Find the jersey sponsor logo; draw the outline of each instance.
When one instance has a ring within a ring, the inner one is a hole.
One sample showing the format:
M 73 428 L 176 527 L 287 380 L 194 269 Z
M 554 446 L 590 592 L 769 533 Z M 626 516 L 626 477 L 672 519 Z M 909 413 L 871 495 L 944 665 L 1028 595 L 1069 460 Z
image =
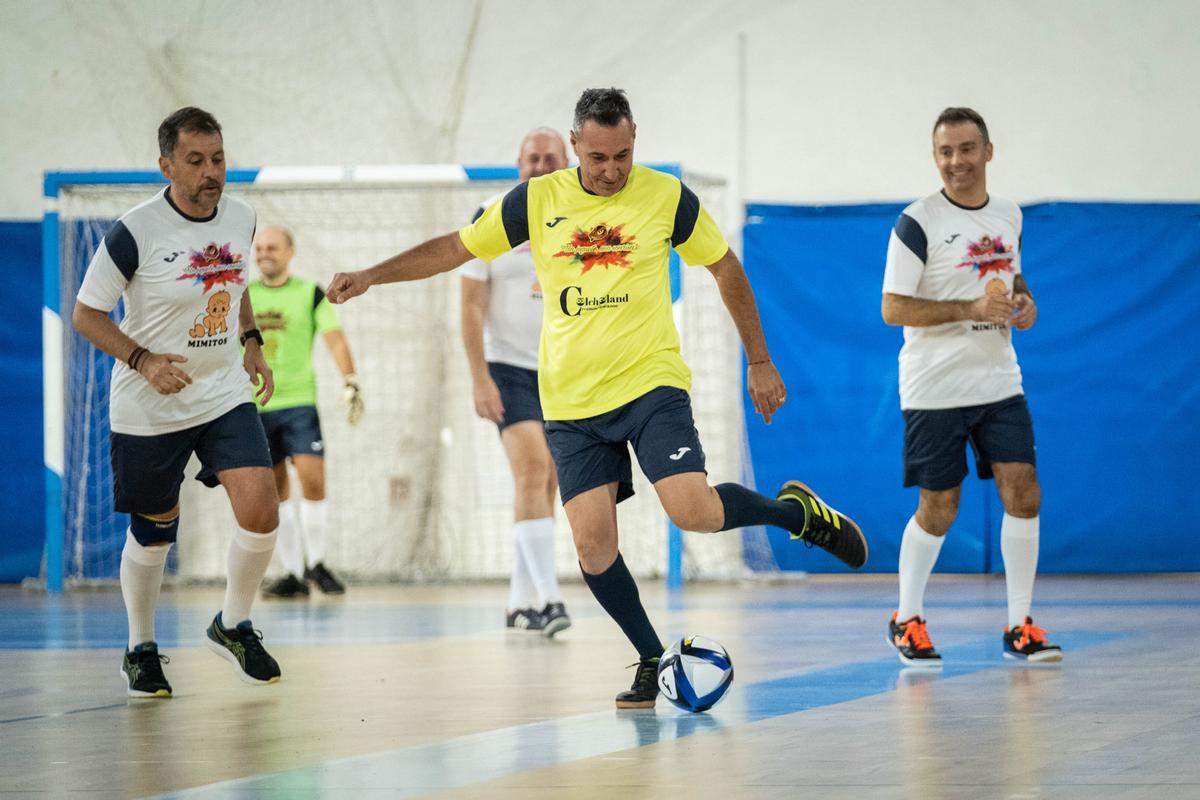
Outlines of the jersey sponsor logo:
M 546 228 L 553 228 L 563 221 L 567 220 L 568 218 L 564 216 L 556 216 L 553 220 L 545 222 Z
M 193 280 L 197 285 L 202 284 L 205 292 L 210 291 L 217 284 L 244 284 L 243 275 L 245 264 L 242 254 L 231 252 L 231 243 L 219 245 L 212 241 L 202 250 L 190 251 L 189 262 L 177 280 Z
M 168 256 L 164 257 L 164 261 L 167 263 L 173 263 L 178 257 L 184 253 L 184 251 L 174 251 Z
M 579 316 L 586 311 L 593 311 L 620 306 L 629 303 L 629 294 L 592 296 L 584 295 L 582 287 L 578 286 L 567 286 L 560 294 L 560 307 L 566 316 Z
M 946 244 L 950 244 L 962 234 L 955 233 L 948 239 L 944 240 Z
M 320 439 L 311 443 L 311 448 L 313 452 L 323 452 L 323 443 Z
M 540 281 L 535 279 L 530 288 L 530 297 L 533 299 L 539 300 L 543 299 L 542 287 L 540 285 Z
M 606 224 L 598 224 L 587 231 L 577 228 L 572 233 L 570 242 L 554 254 L 554 258 L 570 258 L 570 264 L 582 264 L 581 274 L 585 274 L 593 268 L 599 266 L 616 266 L 628 269 L 633 267 L 629 262 L 629 254 L 638 248 L 638 244 L 634 235 L 625 236 L 622 232 L 623 224 L 611 227 Z
M 682 459 L 685 454 L 691 451 L 691 447 L 680 447 L 677 452 L 667 457 L 674 461 L 678 461 Z
M 206 337 L 211 337 L 228 332 L 226 318 L 230 310 L 231 298 L 230 293 L 221 289 L 207 298 L 205 311 L 196 315 L 195 324 L 189 332 L 190 338 L 195 339 Z
M 260 331 L 286 331 L 287 327 L 286 319 L 281 311 L 275 310 L 263 310 L 265 311 L 255 313 L 255 322 Z
M 1001 235 L 991 236 L 985 235 L 978 241 L 969 241 L 967 245 L 967 252 L 964 260 L 957 264 L 957 268 L 970 267 L 980 280 L 991 273 L 1013 272 L 1012 262 L 1015 256 L 1014 246 L 1005 244 Z

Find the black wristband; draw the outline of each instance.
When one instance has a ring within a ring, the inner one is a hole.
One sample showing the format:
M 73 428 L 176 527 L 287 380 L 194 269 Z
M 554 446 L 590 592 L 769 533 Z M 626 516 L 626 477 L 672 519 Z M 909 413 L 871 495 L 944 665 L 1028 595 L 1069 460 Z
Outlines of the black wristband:
M 145 347 L 137 346 L 128 357 L 126 362 L 130 369 L 137 371 L 141 361 L 149 352 Z
M 256 327 L 243 332 L 240 337 L 240 342 L 244 347 L 249 339 L 255 339 L 261 347 L 264 343 L 264 341 L 260 331 Z

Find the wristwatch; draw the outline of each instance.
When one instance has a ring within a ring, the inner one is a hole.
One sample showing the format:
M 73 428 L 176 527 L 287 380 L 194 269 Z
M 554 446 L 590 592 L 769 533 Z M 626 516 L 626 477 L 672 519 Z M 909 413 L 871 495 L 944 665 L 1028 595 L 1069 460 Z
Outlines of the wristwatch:
M 256 340 L 261 347 L 264 343 L 264 341 L 260 331 L 256 328 L 252 328 L 243 332 L 240 337 L 240 342 L 244 347 L 248 340 L 252 339 Z

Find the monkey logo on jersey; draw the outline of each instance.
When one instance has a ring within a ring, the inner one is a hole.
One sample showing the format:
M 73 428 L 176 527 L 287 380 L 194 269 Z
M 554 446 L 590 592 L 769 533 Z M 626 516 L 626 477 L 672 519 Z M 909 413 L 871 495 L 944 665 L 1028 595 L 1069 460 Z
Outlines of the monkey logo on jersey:
M 982 279 L 990 273 L 1013 272 L 1012 262 L 1015 255 L 1013 246 L 1005 244 L 1001 235 L 994 236 L 985 235 L 977 242 L 972 241 L 967 243 L 967 254 L 965 259 L 955 266 L 959 268 L 968 267 L 977 273 L 977 279 Z
M 587 231 L 577 228 L 572 232 L 570 244 L 565 245 L 553 257 L 569 257 L 572 264 L 582 264 L 581 276 L 597 266 L 616 266 L 628 269 L 633 267 L 629 262 L 629 253 L 637 249 L 636 236 L 630 235 L 626 238 L 622 233 L 622 224 L 611 228 L 605 224 L 599 224 Z
M 217 284 L 225 285 L 230 283 L 243 284 L 244 263 L 242 254 L 232 254 L 230 242 L 220 246 L 213 242 L 200 251 L 192 250 L 189 257 L 189 262 L 177 280 L 193 280 L 197 285 L 202 284 L 204 292 L 208 292 Z

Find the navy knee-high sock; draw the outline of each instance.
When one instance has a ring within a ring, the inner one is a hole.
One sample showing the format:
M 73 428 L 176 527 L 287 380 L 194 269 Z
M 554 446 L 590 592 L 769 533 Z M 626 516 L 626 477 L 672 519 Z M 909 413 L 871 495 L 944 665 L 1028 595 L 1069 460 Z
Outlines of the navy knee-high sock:
M 599 603 L 620 627 L 637 651 L 641 660 L 661 656 L 663 647 L 641 603 L 638 588 L 619 552 L 615 561 L 604 573 L 593 575 L 580 568 L 586 583 Z
M 725 519 L 721 530 L 725 530 L 756 525 L 768 524 L 795 532 L 803 532 L 805 525 L 805 511 L 799 502 L 773 500 L 738 484 L 724 483 L 714 487 L 723 502 L 725 513 Z

